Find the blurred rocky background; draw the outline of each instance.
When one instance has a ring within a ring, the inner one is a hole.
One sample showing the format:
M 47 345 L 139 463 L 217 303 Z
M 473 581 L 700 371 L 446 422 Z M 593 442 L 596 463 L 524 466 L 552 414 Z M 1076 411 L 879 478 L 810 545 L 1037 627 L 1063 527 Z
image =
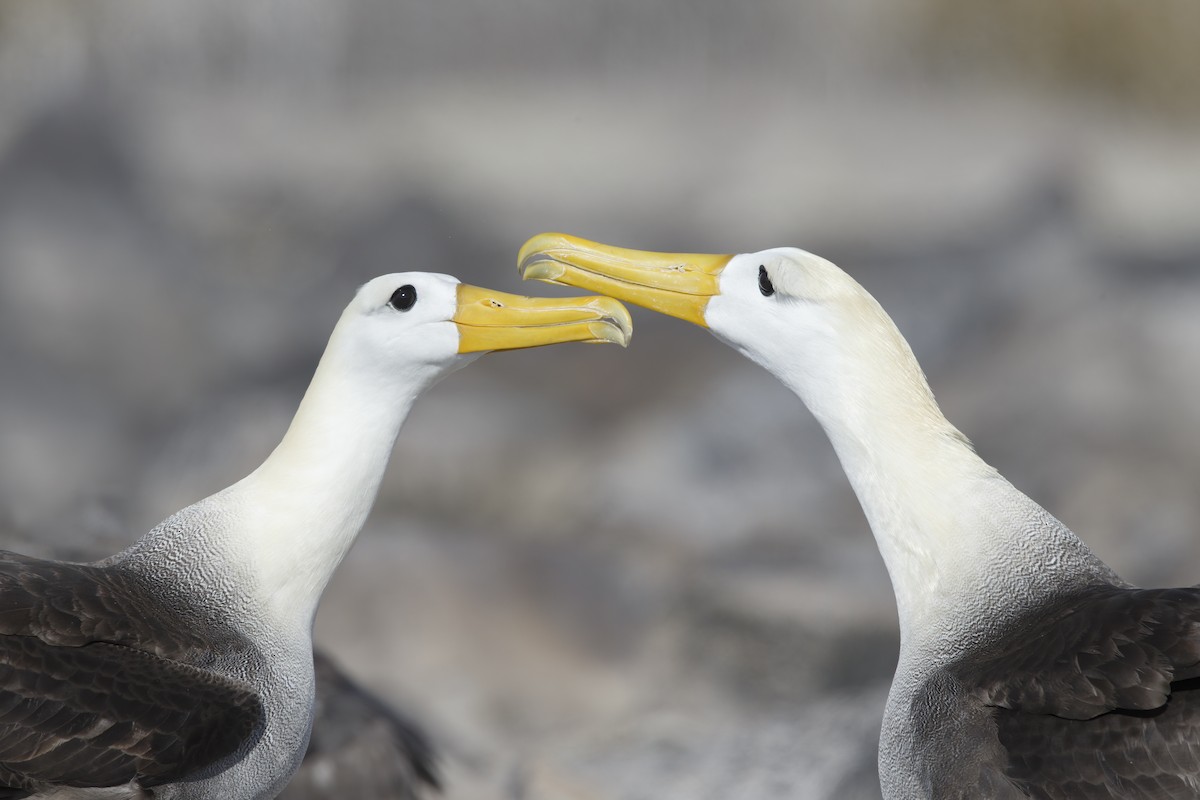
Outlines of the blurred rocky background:
M 939 0 L 592 1 L 488 0 L 3 0 L 0 6 L 0 506 L 8 543 L 67 557 L 119 549 L 168 513 L 233 481 L 257 464 L 283 432 L 333 324 L 357 284 L 383 271 L 433 269 L 508 291 L 555 292 L 516 281 L 515 252 L 529 234 L 552 229 L 645 249 L 740 251 L 794 243 L 836 260 L 876 295 L 910 338 L 948 415 L 1008 477 L 1072 526 L 1121 573 L 1139 584 L 1190 584 L 1200 580 L 1200 9 L 1192 0 L 1022 0 L 992 5 Z M 447 800 L 672 800 L 878 797 L 874 746 L 897 643 L 891 588 L 867 527 L 823 435 L 793 395 L 699 329 L 638 311 L 631 349 L 576 346 L 492 356 L 449 378 L 420 402 L 403 431 L 375 516 L 326 595 L 316 636 L 357 680 L 424 723 L 443 751 Z

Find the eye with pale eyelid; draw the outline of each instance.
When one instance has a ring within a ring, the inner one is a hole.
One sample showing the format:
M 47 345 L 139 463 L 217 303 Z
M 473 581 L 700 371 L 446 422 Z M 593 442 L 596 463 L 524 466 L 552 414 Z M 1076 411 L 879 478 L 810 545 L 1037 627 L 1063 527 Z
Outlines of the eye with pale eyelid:
M 415 287 L 409 283 L 397 289 L 392 295 L 388 301 L 388 305 L 399 311 L 406 311 L 412 308 L 417 299 L 417 293 Z
M 768 275 L 764 265 L 760 265 L 758 273 L 758 286 L 762 295 L 768 297 L 774 294 L 775 289 Z

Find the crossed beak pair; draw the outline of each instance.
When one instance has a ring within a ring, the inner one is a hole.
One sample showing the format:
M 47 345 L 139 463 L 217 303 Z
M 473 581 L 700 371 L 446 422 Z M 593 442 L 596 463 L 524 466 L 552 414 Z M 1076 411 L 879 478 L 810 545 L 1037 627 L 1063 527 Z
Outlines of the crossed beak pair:
M 544 233 L 531 238 L 521 249 L 518 259 L 518 268 L 524 279 L 536 279 L 587 290 L 638 305 L 706 327 L 705 313 L 709 300 L 719 293 L 720 275 L 733 255 L 649 252 L 609 246 L 558 233 Z
M 457 308 L 453 318 L 459 333 L 459 353 L 466 353 L 525 348 L 569 342 L 610 342 L 626 347 L 632 334 L 632 323 L 629 313 L 621 303 L 609 297 L 598 296 L 570 298 L 533 298 L 489 290 L 460 283 L 457 290 Z
M 572 298 L 533 298 L 490 291 L 461 283 L 458 289 L 458 308 L 454 318 L 460 333 L 459 353 L 521 348 L 567 342 L 610 342 L 626 346 L 633 330 L 630 315 L 618 300 L 624 300 L 707 327 L 704 316 L 709 299 L 718 293 L 720 274 L 732 256 L 649 252 L 613 247 L 562 234 L 550 233 L 533 237 L 521 248 L 518 265 L 524 279 L 536 279 L 596 292 L 599 296 Z

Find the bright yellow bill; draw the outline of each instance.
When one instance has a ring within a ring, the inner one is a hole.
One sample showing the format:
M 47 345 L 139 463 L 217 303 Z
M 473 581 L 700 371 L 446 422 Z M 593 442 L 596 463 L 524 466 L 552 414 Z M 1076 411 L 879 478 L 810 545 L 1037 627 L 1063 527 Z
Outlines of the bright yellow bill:
M 531 238 L 521 249 L 518 262 L 523 279 L 536 279 L 593 291 L 639 305 L 707 327 L 704 317 L 709 298 L 719 293 L 719 275 L 732 256 L 700 254 L 647 252 L 610 246 L 559 233 L 544 233 Z
M 632 322 L 628 312 L 622 304 L 610 297 L 534 298 L 494 291 L 460 283 L 457 292 L 457 310 L 453 318 L 460 334 L 459 353 L 465 353 L 522 348 L 569 342 L 610 342 L 626 347 L 632 334 Z

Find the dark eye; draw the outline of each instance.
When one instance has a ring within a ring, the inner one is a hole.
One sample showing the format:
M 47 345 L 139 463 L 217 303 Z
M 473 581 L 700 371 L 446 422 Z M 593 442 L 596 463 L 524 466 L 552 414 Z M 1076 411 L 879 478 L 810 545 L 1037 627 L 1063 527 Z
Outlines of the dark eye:
M 389 305 L 400 311 L 406 311 L 413 307 L 417 299 L 417 293 L 414 286 L 405 284 L 395 291 L 389 300 Z
M 758 286 L 763 296 L 771 296 L 775 291 L 774 287 L 768 275 L 764 265 L 760 265 L 758 276 Z

